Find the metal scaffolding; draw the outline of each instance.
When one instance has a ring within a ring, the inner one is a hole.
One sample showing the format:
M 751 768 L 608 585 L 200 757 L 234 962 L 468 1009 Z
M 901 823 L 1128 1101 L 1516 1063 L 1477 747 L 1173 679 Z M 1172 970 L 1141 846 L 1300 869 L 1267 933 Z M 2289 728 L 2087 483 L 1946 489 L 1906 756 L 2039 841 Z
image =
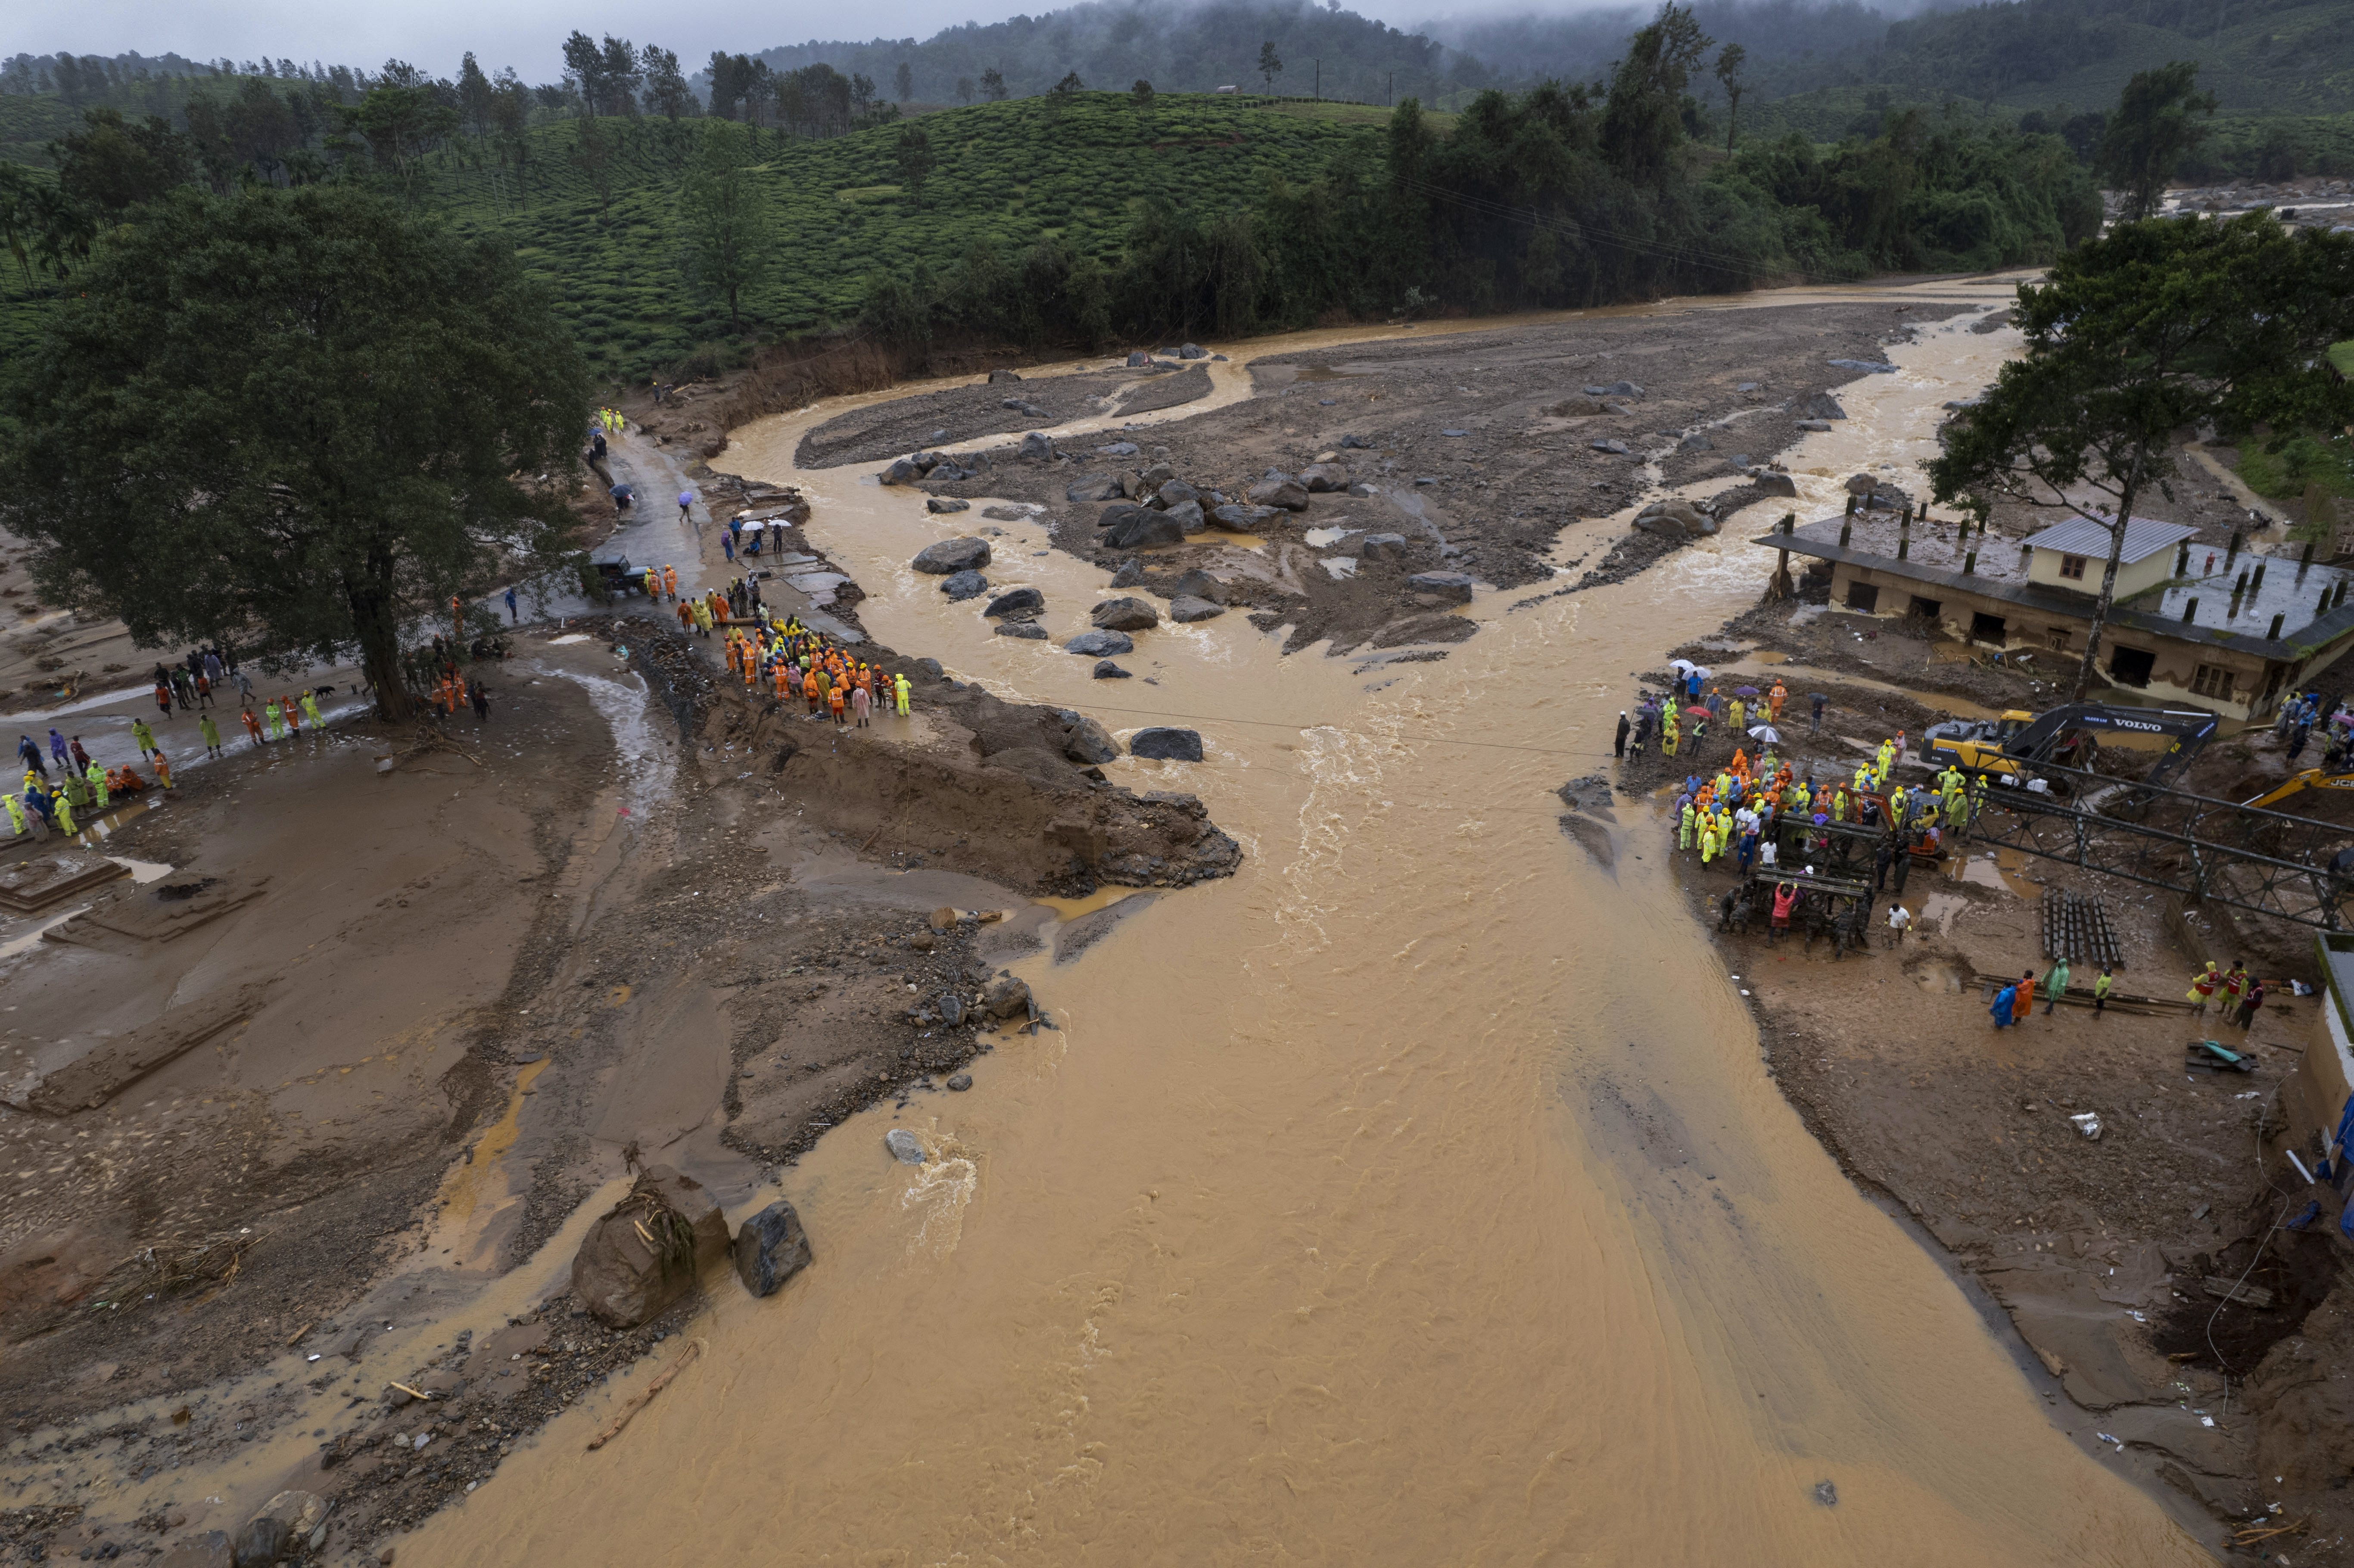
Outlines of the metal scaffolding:
M 2342 929 L 2341 906 L 2354 892 L 2354 831 L 2337 825 L 2050 764 L 2036 764 L 2035 775 L 2071 793 L 2067 796 L 1988 783 L 1977 792 L 1978 809 L 1962 836 L 1970 842 L 2017 850 L 2180 895 L 2188 901 L 2211 903 L 2320 929 Z

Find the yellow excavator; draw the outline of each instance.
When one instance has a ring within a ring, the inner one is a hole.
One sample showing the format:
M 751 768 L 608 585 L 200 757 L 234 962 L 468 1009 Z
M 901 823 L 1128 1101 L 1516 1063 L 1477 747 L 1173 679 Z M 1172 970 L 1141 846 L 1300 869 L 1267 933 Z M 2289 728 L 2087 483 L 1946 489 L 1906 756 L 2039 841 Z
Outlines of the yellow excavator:
M 2262 808 L 2307 789 L 2354 789 L 2354 772 L 2328 770 L 2323 768 L 2313 768 L 2291 776 L 2271 789 L 2242 803 L 2246 807 Z
M 2144 782 L 2162 785 L 2187 768 L 2215 732 L 2218 715 L 2204 711 L 2155 709 L 2089 703 L 2062 705 L 2036 716 L 2015 709 L 1994 720 L 1952 720 L 1930 726 L 1924 733 L 1918 753 L 1933 768 L 1951 763 L 1967 772 L 2014 777 L 2023 766 L 2056 760 L 2104 735 L 2172 736 L 2173 743 Z

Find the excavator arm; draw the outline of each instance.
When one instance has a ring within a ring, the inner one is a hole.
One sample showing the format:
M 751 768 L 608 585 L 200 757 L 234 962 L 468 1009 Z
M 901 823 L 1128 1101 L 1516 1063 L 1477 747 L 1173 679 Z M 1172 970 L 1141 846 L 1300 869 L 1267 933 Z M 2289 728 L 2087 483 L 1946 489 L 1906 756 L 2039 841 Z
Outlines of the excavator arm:
M 2329 789 L 2354 789 L 2354 772 L 2329 772 L 2317 767 L 2292 776 L 2270 790 L 2242 803 L 2250 808 L 2261 808 L 2309 788 Z
M 2217 730 L 2218 715 L 2200 710 L 2168 710 L 2099 704 L 2073 704 L 2048 710 L 2011 738 L 2003 747 L 2004 755 L 2023 761 L 2047 760 L 2067 735 L 2084 731 L 2096 736 L 2172 736 L 2172 745 L 2143 782 L 2161 786 L 2186 768 Z

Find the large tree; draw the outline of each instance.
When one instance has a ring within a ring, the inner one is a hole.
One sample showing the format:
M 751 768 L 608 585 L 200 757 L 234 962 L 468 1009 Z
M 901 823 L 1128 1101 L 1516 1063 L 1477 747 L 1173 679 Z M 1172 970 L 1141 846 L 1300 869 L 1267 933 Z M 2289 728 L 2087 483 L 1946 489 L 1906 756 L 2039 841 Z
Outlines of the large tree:
M 2162 205 L 2164 190 L 2184 158 L 2202 143 L 2218 103 L 2214 94 L 2196 90 L 2197 63 L 2181 61 L 2135 74 L 2122 92 L 2118 109 L 2108 120 L 2097 154 L 2099 174 L 2122 200 L 2121 220 L 2131 221 L 2153 216 Z
M 765 279 L 768 257 L 775 238 L 764 181 L 750 166 L 745 134 L 728 122 L 716 121 L 705 126 L 700 151 L 682 182 L 679 203 L 686 272 L 692 281 L 726 304 L 732 330 L 740 330 L 740 296 Z
M 1996 385 L 1947 429 L 1943 454 L 1925 465 L 1939 500 L 2012 501 L 2073 514 L 2107 528 L 2111 543 L 2071 700 L 2081 700 L 2093 678 L 2133 508 L 2154 490 L 2171 498 L 2177 433 L 2208 423 L 2231 432 L 2332 428 L 2354 420 L 2354 387 L 2330 370 L 2328 345 L 2354 334 L 2354 237 L 2308 229 L 2291 236 L 2266 214 L 2228 219 L 2156 219 L 2123 226 L 2062 256 L 2043 283 L 2020 287 L 2018 313 L 2027 353 L 2003 366 Z
M 387 718 L 415 712 L 398 659 L 404 630 L 500 580 L 546 568 L 577 546 L 568 506 L 590 387 L 579 351 L 504 248 L 461 238 L 358 187 L 328 186 L 215 196 L 183 188 L 144 208 L 138 222 L 108 232 L 2 387 L 10 440 L 0 443 L 0 521 L 32 546 L 34 577 L 53 600 L 122 620 L 139 644 L 161 648 L 215 639 L 264 661 L 343 660 L 355 645 Z

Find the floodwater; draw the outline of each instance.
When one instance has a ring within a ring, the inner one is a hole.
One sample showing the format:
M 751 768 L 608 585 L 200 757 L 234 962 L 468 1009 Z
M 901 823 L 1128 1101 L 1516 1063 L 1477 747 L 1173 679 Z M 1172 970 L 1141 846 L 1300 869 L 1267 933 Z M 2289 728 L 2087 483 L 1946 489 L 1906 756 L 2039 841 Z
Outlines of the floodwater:
M 1744 542 L 1783 502 L 1627 584 L 1508 611 L 1508 594 L 1469 607 L 1485 628 L 1441 662 L 1379 668 L 1312 652 L 1286 659 L 1240 615 L 1145 634 L 1129 666 L 1158 680 L 1103 685 L 1055 645 L 1001 638 L 905 563 L 950 527 L 858 469 L 795 473 L 794 443 L 845 399 L 747 427 L 721 464 L 812 493 L 812 535 L 870 591 L 860 613 L 875 635 L 1013 696 L 1083 707 L 1119 728 L 1178 721 L 1204 733 L 1204 764 L 1109 764 L 1120 783 L 1197 791 L 1250 855 L 1236 878 L 1154 899 L 1071 964 L 1022 966 L 1060 1031 L 1006 1038 L 974 1065 L 975 1089 L 897 1114 L 932 1152 L 919 1170 L 885 1154 L 886 1106 L 842 1126 L 781 1181 L 809 1227 L 816 1264 L 766 1302 L 723 1283 L 695 1329 L 709 1351 L 603 1451 L 582 1451 L 610 1404 L 586 1401 L 399 1547 L 404 1563 L 1345 1563 L 2145 1564 L 2209 1561 L 2155 1502 L 2055 1429 L 2030 1376 L 1920 1245 L 1856 1192 L 1775 1088 L 1735 984 L 1681 902 L 1649 807 L 1630 801 L 1615 877 L 1558 831 L 1555 786 L 1603 767 L 1628 672 L 1755 600 L 1772 557 Z M 1944 400 L 1976 392 L 2016 338 L 1952 332 L 1893 352 L 1903 369 L 1843 391 L 1851 418 L 1789 459 L 1827 506 L 1856 467 L 1920 455 Z M 1107 574 L 1045 548 L 1035 525 L 1006 524 L 991 580 L 1041 586 L 1057 639 L 1082 627 Z M 1231 348 L 1216 387 L 1236 396 L 1246 355 L 1384 335 L 1318 333 Z

